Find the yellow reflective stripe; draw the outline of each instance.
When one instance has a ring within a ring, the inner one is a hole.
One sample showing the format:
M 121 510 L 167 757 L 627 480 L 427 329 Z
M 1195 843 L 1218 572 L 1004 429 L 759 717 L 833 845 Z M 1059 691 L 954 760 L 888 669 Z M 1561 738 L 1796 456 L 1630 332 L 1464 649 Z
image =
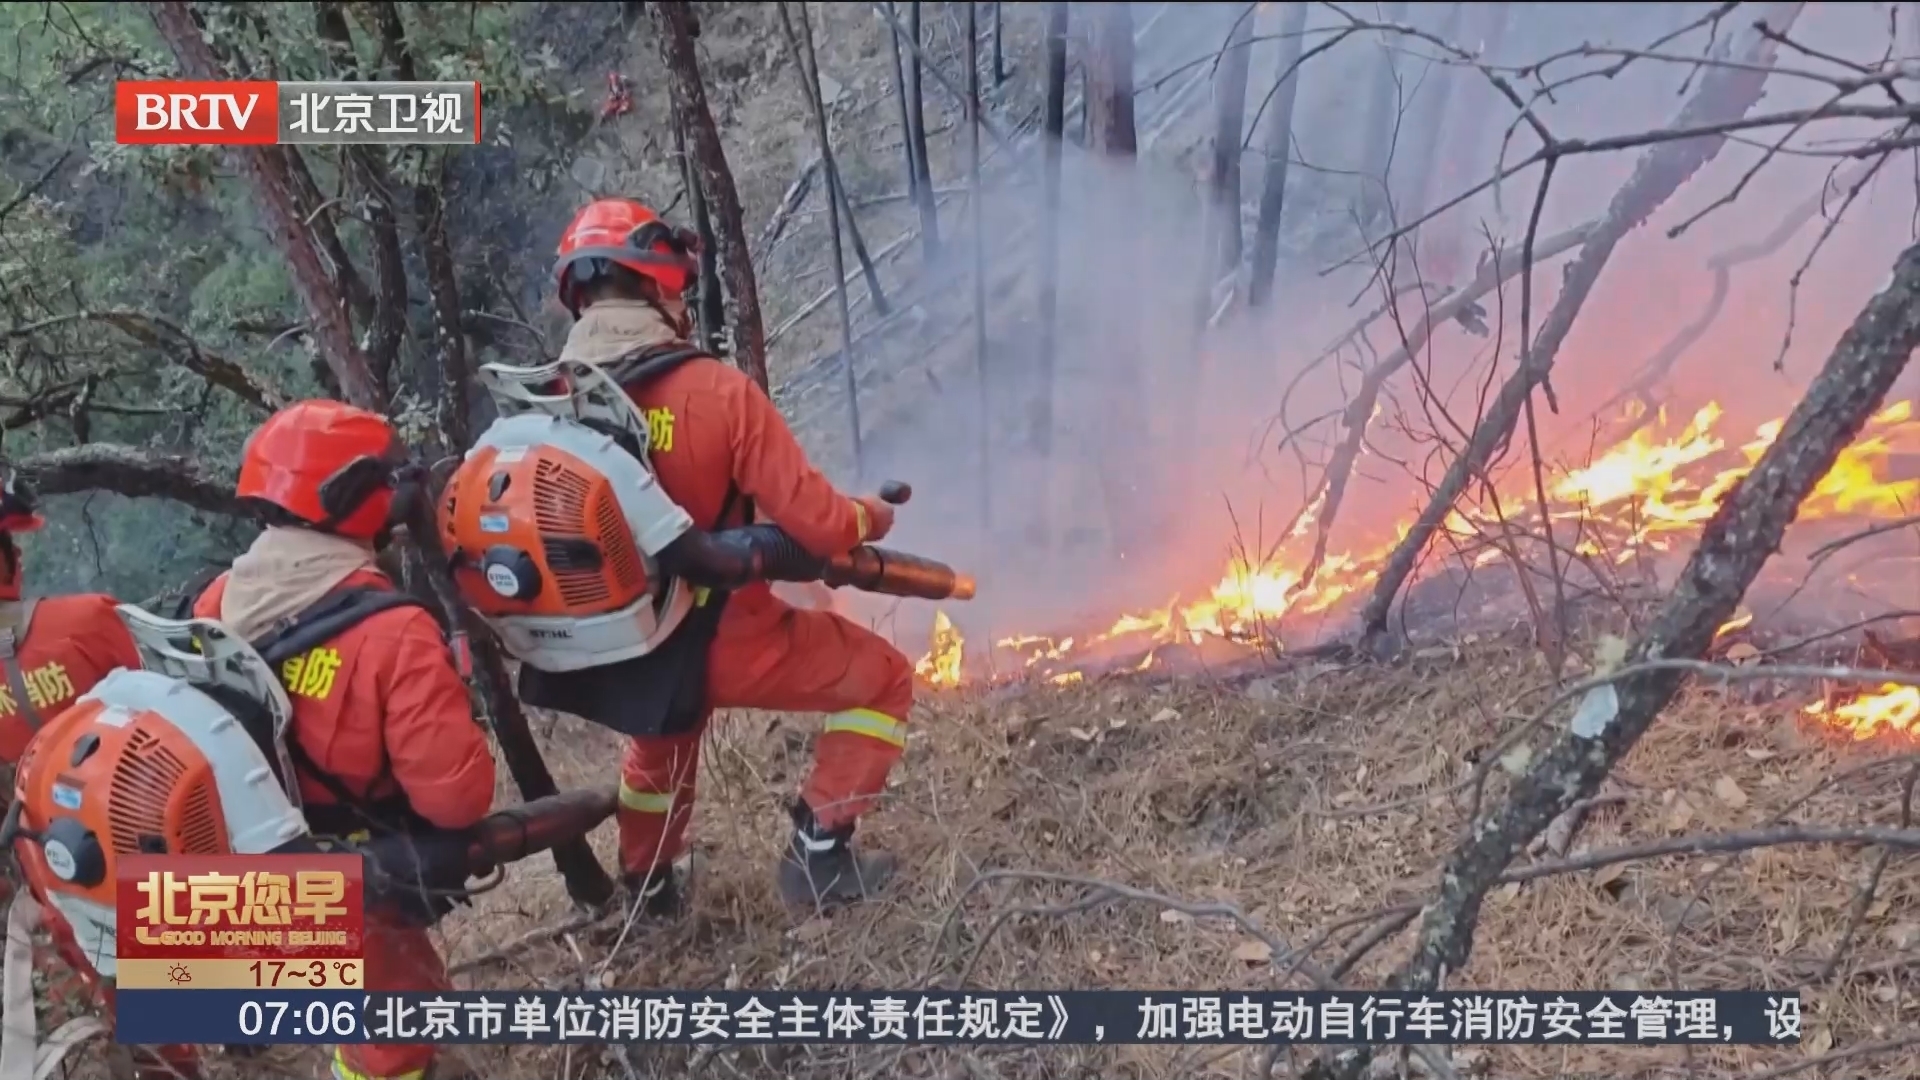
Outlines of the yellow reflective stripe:
M 424 1080 L 427 1072 L 423 1069 L 390 1076 L 381 1076 L 360 1072 L 351 1068 L 345 1061 L 342 1050 L 336 1049 L 332 1063 L 332 1074 L 335 1080 Z
M 856 500 L 849 500 L 853 506 L 856 516 L 858 537 L 860 542 L 864 542 L 870 534 L 871 526 L 870 514 L 865 505 Z
M 622 807 L 639 813 L 665 814 L 671 811 L 674 800 L 674 793 L 644 792 L 630 787 L 623 782 L 619 788 L 619 800 Z
M 709 587 L 701 586 L 694 589 L 694 607 L 704 607 L 708 602 L 711 595 L 711 591 Z
M 854 709 L 834 714 L 828 718 L 824 728 L 826 732 L 844 731 L 868 736 L 901 748 L 905 747 L 904 723 L 871 709 Z

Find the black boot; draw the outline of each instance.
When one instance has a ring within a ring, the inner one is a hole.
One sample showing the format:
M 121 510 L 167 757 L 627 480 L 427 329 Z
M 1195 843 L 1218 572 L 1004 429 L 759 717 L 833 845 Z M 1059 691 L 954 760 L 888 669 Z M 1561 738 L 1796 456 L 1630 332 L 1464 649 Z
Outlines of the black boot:
M 784 901 L 796 907 L 817 907 L 862 901 L 876 895 L 897 869 L 897 857 L 887 853 L 857 854 L 851 846 L 852 824 L 830 833 L 822 828 L 805 802 L 798 799 L 792 809 L 795 831 L 779 866 L 778 879 Z
M 657 920 L 669 920 L 679 918 L 686 911 L 684 874 L 670 863 L 639 875 L 625 875 L 622 880 L 629 893 L 628 907 L 637 905 L 643 918 Z

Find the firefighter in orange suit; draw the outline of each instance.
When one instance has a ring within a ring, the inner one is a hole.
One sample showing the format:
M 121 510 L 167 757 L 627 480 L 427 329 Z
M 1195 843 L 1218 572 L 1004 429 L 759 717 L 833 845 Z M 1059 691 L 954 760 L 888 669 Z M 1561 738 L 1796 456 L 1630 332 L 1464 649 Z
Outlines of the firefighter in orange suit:
M 0 667 L 4 667 L 4 683 L 0 683 L 0 766 L 10 771 L 41 724 L 60 713 L 117 667 L 139 668 L 140 659 L 129 632 L 116 613 L 116 600 L 104 594 L 79 594 L 31 600 L 22 599 L 23 564 L 13 535 L 43 529 L 45 521 L 37 512 L 32 491 L 9 474 L 0 480 Z
M 125 624 L 117 617 L 115 598 L 102 594 L 79 594 L 23 600 L 23 558 L 14 534 L 39 531 L 45 524 L 30 488 L 9 471 L 0 477 L 0 670 L 0 781 L 11 796 L 13 769 L 41 724 L 59 715 L 116 668 L 140 668 L 141 660 Z M 40 916 L 61 962 L 88 985 L 73 990 L 83 996 L 93 991 L 92 968 L 56 908 L 42 904 Z M 11 876 L 0 875 L 0 907 L 8 901 L 14 891 Z M 47 956 L 36 956 L 35 966 L 51 975 L 58 967 Z
M 370 615 L 326 644 L 290 661 L 281 674 L 293 709 L 288 741 L 310 826 L 320 836 L 472 826 L 490 811 L 496 766 L 436 619 L 421 607 L 397 607 Z M 347 588 L 394 588 L 375 565 L 375 549 L 385 532 L 395 497 L 392 463 L 399 443 L 385 418 L 335 401 L 296 402 L 267 420 L 246 443 L 236 494 L 257 506 L 268 525 L 251 547 L 193 603 L 194 616 L 215 619 L 251 642 L 335 592 Z M 442 990 L 450 988 L 443 962 L 427 933 L 428 918 L 368 911 L 365 978 L 369 990 Z M 361 1044 L 337 1047 L 332 1065 L 335 1080 L 421 1080 L 434 1060 L 434 1046 Z
M 806 905 L 862 899 L 892 876 L 896 860 L 885 853 L 857 854 L 850 843 L 856 821 L 875 801 L 905 746 L 905 726 L 913 699 L 912 664 L 887 641 L 831 612 L 795 609 L 759 582 L 726 594 L 708 594 L 655 653 L 574 673 L 550 673 L 523 665 L 519 690 L 527 703 L 574 713 L 632 736 L 623 764 L 618 821 L 623 873 L 653 914 L 671 914 L 682 901 L 672 863 L 685 852 L 702 734 L 713 708 L 740 708 L 827 713 L 812 772 L 792 807 L 794 832 L 779 865 L 779 885 L 789 904 Z M 651 465 L 666 493 L 703 528 L 717 529 L 768 519 L 817 557 L 832 556 L 887 534 L 894 510 L 880 499 L 845 496 L 814 468 L 768 396 L 739 369 L 701 356 L 626 389 L 649 424 Z M 631 199 L 603 199 L 578 212 L 561 240 L 556 271 L 559 298 L 577 318 L 561 357 L 603 365 L 642 353 L 685 350 L 691 329 L 685 293 L 694 272 L 697 239 Z

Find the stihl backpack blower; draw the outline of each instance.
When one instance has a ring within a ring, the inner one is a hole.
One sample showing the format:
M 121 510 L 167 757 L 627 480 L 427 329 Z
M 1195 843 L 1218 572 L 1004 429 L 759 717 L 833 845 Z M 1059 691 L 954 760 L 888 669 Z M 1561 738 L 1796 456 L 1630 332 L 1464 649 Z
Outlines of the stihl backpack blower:
M 0 836 L 36 893 L 60 913 L 101 979 L 115 974 L 115 883 L 118 857 L 134 854 L 245 854 L 332 851 L 364 855 L 368 903 L 435 918 L 468 879 L 588 832 L 615 810 L 614 791 L 567 793 L 494 814 L 467 831 L 422 830 L 373 836 L 363 842 L 315 838 L 303 810 L 296 770 L 330 786 L 288 737 L 292 706 L 277 673 L 283 664 L 379 611 L 417 600 L 392 591 L 352 589 L 332 593 L 258 643 L 248 644 L 213 619 L 164 620 L 130 604 L 117 608 L 141 654 L 144 670 L 117 669 L 35 734 L 18 765 L 15 791 Z
M 780 528 L 765 523 L 706 532 L 662 488 L 649 464 L 650 428 L 626 391 L 706 353 L 677 346 L 604 365 L 565 360 L 529 369 L 490 363 L 478 373 L 500 413 L 446 480 L 439 508 L 439 524 L 453 577 L 467 603 L 492 627 L 512 656 L 545 672 L 570 672 L 631 659 L 656 651 L 690 613 L 696 588 L 728 590 L 753 581 L 821 582 L 883 594 L 938 600 L 972 598 L 973 579 L 933 560 L 867 545 L 828 559 L 815 558 Z M 881 491 L 887 502 L 904 503 L 912 492 L 895 482 Z

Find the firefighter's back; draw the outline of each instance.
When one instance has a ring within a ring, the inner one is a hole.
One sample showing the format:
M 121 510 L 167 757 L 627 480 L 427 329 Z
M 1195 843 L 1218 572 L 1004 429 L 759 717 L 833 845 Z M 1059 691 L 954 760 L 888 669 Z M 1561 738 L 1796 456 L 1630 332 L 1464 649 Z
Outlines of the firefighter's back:
M 315 769 L 335 779 L 352 794 L 373 804 L 402 800 L 414 812 L 439 827 L 458 828 L 475 822 L 488 811 L 494 784 L 494 766 L 486 739 L 473 719 L 465 687 L 451 663 L 438 623 L 423 607 L 408 605 L 375 612 L 329 639 L 283 662 L 279 675 L 294 711 L 289 738 Z M 321 809 L 339 802 L 327 784 L 302 769 L 301 792 L 312 818 L 325 818 Z M 221 575 L 195 600 L 194 616 L 220 620 L 231 576 Z M 343 580 L 338 589 L 392 590 L 392 582 L 376 570 L 362 570 Z M 330 831 L 322 820 L 313 821 L 316 833 Z
M 35 729 L 59 714 L 116 668 L 141 666 L 131 637 L 117 614 L 115 598 L 101 594 L 75 594 L 22 602 L 17 607 L 19 625 L 0 628 L 0 664 L 5 664 L 5 679 L 0 681 L 0 762 L 16 763 Z M 5 630 L 13 631 L 13 648 L 6 648 Z

